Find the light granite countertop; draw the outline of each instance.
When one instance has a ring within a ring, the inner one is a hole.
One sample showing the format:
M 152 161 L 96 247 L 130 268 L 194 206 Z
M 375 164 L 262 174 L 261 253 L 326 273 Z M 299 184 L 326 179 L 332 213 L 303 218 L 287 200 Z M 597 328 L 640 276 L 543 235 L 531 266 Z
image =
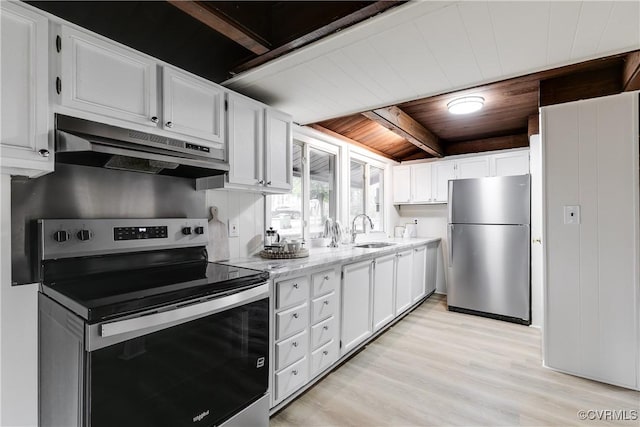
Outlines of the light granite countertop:
M 223 264 L 269 272 L 272 279 L 291 275 L 324 266 L 333 266 L 337 264 L 345 264 L 373 258 L 430 243 L 439 242 L 441 238 L 427 238 L 413 238 L 407 239 L 401 238 L 387 239 L 383 241 L 394 244 L 380 248 L 358 248 L 351 245 L 342 245 L 337 248 L 309 248 L 310 257 L 295 259 L 268 259 L 262 258 L 258 255 L 242 258 L 235 258 L 225 261 L 218 261 Z

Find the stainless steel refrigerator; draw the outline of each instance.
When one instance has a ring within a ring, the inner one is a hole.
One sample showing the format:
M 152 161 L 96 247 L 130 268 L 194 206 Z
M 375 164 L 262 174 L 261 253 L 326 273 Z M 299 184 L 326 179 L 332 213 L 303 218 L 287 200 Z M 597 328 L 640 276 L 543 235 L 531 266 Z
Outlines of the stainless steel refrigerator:
M 481 315 L 530 325 L 530 175 L 455 180 L 449 181 L 449 222 L 448 226 L 450 278 L 447 300 L 449 310 Z

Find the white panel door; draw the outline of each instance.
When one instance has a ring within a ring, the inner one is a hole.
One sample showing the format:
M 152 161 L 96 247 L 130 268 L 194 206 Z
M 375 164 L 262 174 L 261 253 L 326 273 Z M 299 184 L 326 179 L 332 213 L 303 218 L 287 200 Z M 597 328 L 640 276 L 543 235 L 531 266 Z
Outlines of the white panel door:
M 265 172 L 264 183 L 266 191 L 281 192 L 287 192 L 291 190 L 292 186 L 292 119 L 289 115 L 267 107 L 265 111 Z
M 372 334 L 371 301 L 371 277 L 372 261 L 369 260 L 361 262 L 343 266 L 342 295 L 342 324 L 341 337 L 342 345 L 341 354 L 346 354 L 367 338 Z
M 490 176 L 489 156 L 480 156 L 478 157 L 474 157 L 456 160 L 456 179 L 478 178 Z
M 53 170 L 53 150 L 49 147 L 48 128 L 49 124 L 48 113 L 48 22 L 47 18 L 23 7 L 18 3 L 4 1 L 0 3 L 1 12 L 0 17 L 1 45 L 2 59 L 0 63 L 0 92 L 2 93 L 0 114 L 0 146 L 2 159 L 0 173 L 15 173 L 34 177 Z
M 224 88 L 214 84 L 169 67 L 163 67 L 163 126 L 168 130 L 212 142 L 216 148 L 222 148 L 224 141 Z
M 439 161 L 432 164 L 432 187 L 433 191 L 432 198 L 432 202 L 447 203 L 448 199 L 448 181 L 454 179 L 455 179 L 455 161 Z
M 422 203 L 431 202 L 433 197 L 432 192 L 432 167 L 431 163 L 426 163 L 424 164 L 416 164 L 411 166 L 412 202 Z
M 411 201 L 411 187 L 412 183 L 411 178 L 411 166 L 395 166 L 393 169 L 393 203 L 397 204 L 408 203 Z
M 412 251 L 408 250 L 396 254 L 396 302 L 395 300 L 396 315 L 400 314 L 410 307 L 412 302 Z
M 158 118 L 157 109 L 157 65 L 155 61 L 129 49 L 62 25 L 61 33 L 62 37 L 61 96 L 61 105 L 89 112 L 153 127 L 157 127 Z
M 373 330 L 376 331 L 380 329 L 394 318 L 394 278 L 395 254 L 389 255 L 375 259 L 374 265 L 373 282 Z
M 412 259 L 413 269 L 411 283 L 412 283 L 411 290 L 412 302 L 415 303 L 426 295 L 426 258 L 427 250 L 426 245 L 413 249 L 413 261 Z
M 517 151 L 504 153 L 493 155 L 491 157 L 491 176 L 500 176 L 521 175 L 529 173 L 529 150 L 521 150 Z
M 228 183 L 253 187 L 262 186 L 263 181 L 263 144 L 264 136 L 263 115 L 264 105 L 245 97 L 231 93 L 228 93 L 228 110 L 227 114 L 228 124 L 227 128 L 228 138 L 228 153 L 230 169 L 228 175 Z

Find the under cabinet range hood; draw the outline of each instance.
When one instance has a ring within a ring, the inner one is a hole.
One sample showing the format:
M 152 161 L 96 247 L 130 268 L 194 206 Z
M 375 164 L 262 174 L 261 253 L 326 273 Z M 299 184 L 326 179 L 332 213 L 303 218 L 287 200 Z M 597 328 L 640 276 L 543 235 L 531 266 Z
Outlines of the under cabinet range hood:
M 113 126 L 58 114 L 56 118 L 56 162 L 146 173 L 191 178 L 200 178 L 224 174 L 229 170 L 229 165 L 225 161 L 224 149 L 217 149 L 172 138 Z

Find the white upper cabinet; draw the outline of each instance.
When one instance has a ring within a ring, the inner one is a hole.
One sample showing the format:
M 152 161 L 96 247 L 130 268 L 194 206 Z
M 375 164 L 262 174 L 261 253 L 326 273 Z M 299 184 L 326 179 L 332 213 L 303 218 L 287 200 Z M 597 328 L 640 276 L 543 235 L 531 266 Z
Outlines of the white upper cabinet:
M 397 166 L 393 168 L 393 200 L 395 204 L 408 203 L 411 201 L 411 189 L 412 183 L 411 170 L 411 166 Z
M 264 112 L 264 105 L 248 98 L 230 93 L 228 97 L 228 154 L 230 169 L 227 183 L 250 187 L 262 187 L 263 165 L 264 128 L 263 122 Z
M 491 156 L 491 176 L 504 176 L 528 174 L 530 169 L 529 154 L 529 150 L 520 150 L 497 154 Z
M 490 177 L 490 162 L 488 156 L 478 156 L 469 158 L 459 159 L 456 162 L 456 178 L 459 179 L 473 178 Z
M 63 106 L 155 128 L 158 124 L 157 83 L 157 62 L 132 50 L 66 26 L 62 26 L 60 47 L 61 61 L 61 74 L 57 83 Z
M 455 161 L 439 161 L 432 164 L 432 202 L 445 203 L 448 201 L 448 184 L 449 180 L 455 179 Z
M 265 144 L 264 142 L 265 172 L 264 179 L 265 191 L 270 192 L 287 192 L 291 190 L 292 186 L 292 120 L 291 116 L 276 110 L 267 107 L 265 110 Z
M 412 201 L 416 203 L 431 202 L 432 200 L 432 167 L 431 163 L 425 163 L 421 164 L 416 164 L 411 167 L 412 183 L 412 192 L 413 196 Z
M 0 128 L 0 173 L 36 177 L 53 171 L 53 142 L 48 128 L 52 122 L 48 114 L 49 103 L 48 88 L 48 19 L 16 2 L 2 1 L 0 5 L 0 26 L 2 58 L 0 62 L 0 79 L 1 105 Z
M 225 93 L 223 88 L 219 86 L 181 71 L 165 66 L 163 70 L 163 126 L 174 132 L 220 144 L 224 144 L 224 101 Z

